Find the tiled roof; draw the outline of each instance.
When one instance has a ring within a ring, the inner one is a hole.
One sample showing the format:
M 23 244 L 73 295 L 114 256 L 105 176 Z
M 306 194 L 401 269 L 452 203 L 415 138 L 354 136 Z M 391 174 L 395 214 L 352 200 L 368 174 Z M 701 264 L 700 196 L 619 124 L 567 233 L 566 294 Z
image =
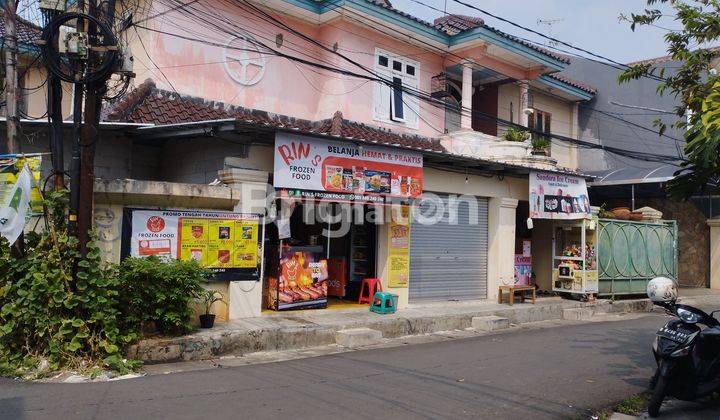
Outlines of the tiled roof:
M 673 60 L 672 55 L 667 55 L 658 57 L 627 63 L 627 66 L 644 65 L 644 64 L 655 65 L 665 63 Z M 720 47 L 711 47 L 706 50 L 716 53 L 720 53 Z
M 434 23 L 434 27 L 442 31 L 451 35 L 454 35 L 479 26 L 484 26 L 484 22 L 481 18 L 455 14 L 451 14 L 435 19 Z
M 175 124 L 224 119 L 234 119 L 241 123 L 263 127 L 272 127 L 292 130 L 309 134 L 326 135 L 392 146 L 440 152 L 445 152 L 438 139 L 406 135 L 344 119 L 339 111 L 331 118 L 318 121 L 311 121 L 263 111 L 245 108 L 183 95 L 157 88 L 152 80 L 148 79 L 139 86 L 110 107 L 104 119 L 108 121 L 115 121 L 161 125 Z
M 33 42 L 41 38 L 41 29 L 37 26 L 23 19 L 18 17 L 16 27 L 18 38 L 18 43 L 23 44 L 30 44 L 35 45 Z M 0 10 L 0 37 L 4 38 L 5 34 L 4 11 Z
M 451 36 L 456 35 L 468 30 L 481 26 L 503 37 L 532 49 L 564 63 L 569 63 L 569 60 L 563 56 L 552 52 L 533 43 L 528 42 L 489 26 L 485 24 L 481 18 L 454 14 L 448 15 L 443 18 L 436 19 L 434 23 L 427 22 L 412 15 L 394 8 L 389 2 L 381 0 L 365 0 L 371 3 L 375 4 L 395 13 L 428 27 L 436 29 Z
M 593 94 L 597 94 L 598 89 L 594 87 L 590 86 L 561 74 L 557 73 L 552 73 L 547 75 L 547 76 L 562 82 L 571 86 L 573 86 L 586 92 Z

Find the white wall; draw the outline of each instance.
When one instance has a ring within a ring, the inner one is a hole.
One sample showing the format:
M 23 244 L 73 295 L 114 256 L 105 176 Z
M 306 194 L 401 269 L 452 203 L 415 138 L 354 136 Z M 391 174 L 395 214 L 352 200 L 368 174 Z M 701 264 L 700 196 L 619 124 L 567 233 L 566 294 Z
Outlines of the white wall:
M 535 90 L 531 91 L 534 100 L 533 107 L 538 110 L 551 113 L 551 133 L 573 138 L 577 138 L 577 124 L 573 112 L 574 104 L 542 93 Z M 505 84 L 498 87 L 498 118 L 509 121 L 511 120 L 511 102 L 512 106 L 513 122 L 517 123 L 521 111 L 520 106 L 520 91 L 519 86 L 512 84 Z M 551 156 L 557 160 L 559 166 L 573 169 L 577 169 L 577 148 L 569 143 L 553 139 L 551 149 Z M 498 136 L 502 137 L 506 127 L 498 126 Z

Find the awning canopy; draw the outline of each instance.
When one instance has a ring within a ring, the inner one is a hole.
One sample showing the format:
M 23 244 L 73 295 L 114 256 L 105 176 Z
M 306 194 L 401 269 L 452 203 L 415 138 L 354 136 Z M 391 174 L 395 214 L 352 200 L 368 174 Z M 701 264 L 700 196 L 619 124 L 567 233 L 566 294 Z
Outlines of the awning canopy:
M 663 164 L 655 167 L 641 168 L 627 167 L 623 168 L 589 172 L 589 174 L 596 176 L 597 179 L 587 184 L 592 187 L 622 185 L 645 184 L 667 182 L 675 177 L 675 172 L 681 169 L 678 165 Z

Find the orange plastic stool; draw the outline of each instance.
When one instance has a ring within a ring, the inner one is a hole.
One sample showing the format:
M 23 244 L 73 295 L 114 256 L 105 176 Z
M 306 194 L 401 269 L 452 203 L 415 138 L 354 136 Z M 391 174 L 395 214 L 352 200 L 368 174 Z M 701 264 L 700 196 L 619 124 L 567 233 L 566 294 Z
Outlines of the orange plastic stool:
M 381 279 L 377 278 L 364 278 L 361 287 L 359 295 L 358 303 L 360 304 L 364 303 L 371 304 L 373 297 L 375 293 L 382 290 Z M 366 294 L 363 292 L 367 292 Z

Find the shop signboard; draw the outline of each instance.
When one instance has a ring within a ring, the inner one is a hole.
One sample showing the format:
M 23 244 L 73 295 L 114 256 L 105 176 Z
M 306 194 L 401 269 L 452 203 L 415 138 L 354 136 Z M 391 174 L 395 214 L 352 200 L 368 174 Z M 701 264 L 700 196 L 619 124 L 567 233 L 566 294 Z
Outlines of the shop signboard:
M 156 256 L 163 259 L 179 259 L 185 261 L 197 261 L 200 266 L 212 269 L 214 280 L 259 280 L 258 268 L 260 261 L 258 256 L 260 225 L 260 215 L 205 211 L 163 210 L 125 209 L 123 228 L 123 256 L 141 257 Z
M 410 268 L 410 259 L 409 255 L 410 243 L 410 212 L 407 206 L 400 207 L 401 213 L 401 217 L 397 217 L 393 216 L 388 229 L 388 242 L 389 246 L 388 261 L 388 286 L 391 288 L 408 288 Z
M 343 200 L 382 201 L 389 197 L 404 198 L 415 198 L 421 196 L 423 183 L 423 159 L 422 154 L 401 149 L 359 145 L 354 143 L 320 139 L 286 133 L 278 133 L 275 140 L 274 163 L 274 186 L 278 189 L 289 190 L 291 195 L 307 198 L 327 199 L 337 201 Z
M 529 184 L 530 218 L 551 219 L 582 219 L 591 218 L 591 209 L 585 179 L 581 177 L 572 176 L 554 173 L 531 171 Z

